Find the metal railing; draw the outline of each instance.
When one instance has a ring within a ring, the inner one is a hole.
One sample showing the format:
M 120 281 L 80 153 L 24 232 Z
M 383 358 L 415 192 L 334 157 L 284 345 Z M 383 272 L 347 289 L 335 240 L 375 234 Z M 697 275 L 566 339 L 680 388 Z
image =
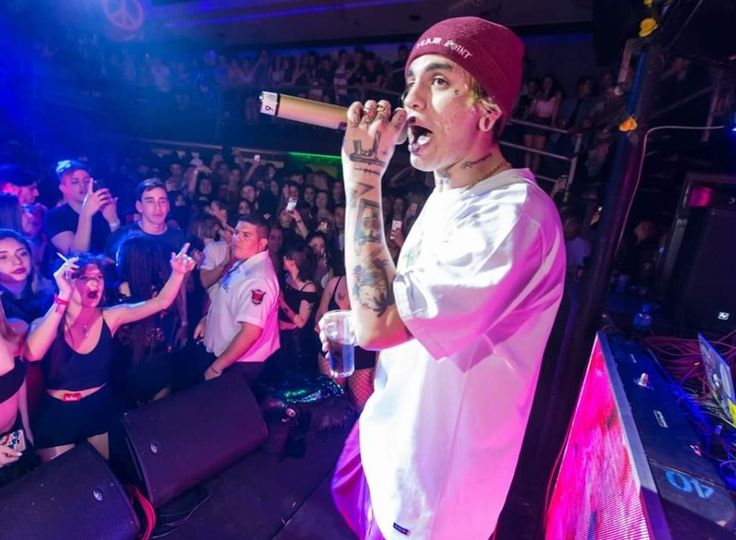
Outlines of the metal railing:
M 511 124 L 538 129 L 566 136 L 572 137 L 573 141 L 573 150 L 572 155 L 559 154 L 539 149 L 528 147 L 524 145 L 502 140 L 498 143 L 502 146 L 547 157 L 553 159 L 569 163 L 567 175 L 567 180 L 564 190 L 566 194 L 572 185 L 577 168 L 583 137 L 582 133 L 563 129 L 519 119 L 511 118 L 508 123 Z M 553 183 L 557 182 L 560 178 L 555 178 L 535 173 L 535 178 Z

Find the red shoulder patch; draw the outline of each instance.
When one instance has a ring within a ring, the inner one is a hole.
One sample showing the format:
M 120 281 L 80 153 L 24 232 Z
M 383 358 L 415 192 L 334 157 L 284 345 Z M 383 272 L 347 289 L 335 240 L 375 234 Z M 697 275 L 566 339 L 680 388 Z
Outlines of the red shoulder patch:
M 251 292 L 251 300 L 254 305 L 260 305 L 262 302 L 265 296 L 266 292 L 258 289 L 252 289 Z

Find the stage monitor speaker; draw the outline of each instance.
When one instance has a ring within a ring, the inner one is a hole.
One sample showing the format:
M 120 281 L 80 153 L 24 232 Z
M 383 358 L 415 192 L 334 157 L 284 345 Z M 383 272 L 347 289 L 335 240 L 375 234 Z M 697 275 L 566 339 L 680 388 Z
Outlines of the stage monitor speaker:
M 684 267 L 683 281 L 679 284 L 675 283 L 673 292 L 676 299 L 676 315 L 686 326 L 699 330 L 706 330 L 718 334 L 726 334 L 736 327 L 736 211 L 710 208 L 691 213 L 689 218 L 681 253 L 680 262 Z
M 94 539 L 119 540 L 136 538 L 139 531 L 139 523 L 125 491 L 101 456 L 85 442 L 0 490 L 0 538 L 15 539 Z
M 736 177 L 711 175 L 689 172 L 686 176 L 667 245 L 660 263 L 658 279 L 658 293 L 674 323 L 685 329 L 716 334 L 725 334 L 736 328 L 736 274 L 733 270 L 736 258 Z
M 111 432 L 111 441 L 113 465 L 119 475 L 138 484 L 154 506 L 158 507 L 229 466 L 262 444 L 267 439 L 267 429 L 260 409 L 246 379 L 236 373 L 227 373 L 222 376 L 190 388 L 126 413 L 121 417 L 120 426 Z
M 585 540 L 654 539 L 658 540 L 733 539 L 736 531 L 736 506 L 714 462 L 699 454 L 700 440 L 681 405 L 682 397 L 674 393 L 671 380 L 665 376 L 650 354 L 639 343 L 599 332 L 596 339 L 563 452 L 559 470 L 547 509 L 545 527 L 545 540 Z

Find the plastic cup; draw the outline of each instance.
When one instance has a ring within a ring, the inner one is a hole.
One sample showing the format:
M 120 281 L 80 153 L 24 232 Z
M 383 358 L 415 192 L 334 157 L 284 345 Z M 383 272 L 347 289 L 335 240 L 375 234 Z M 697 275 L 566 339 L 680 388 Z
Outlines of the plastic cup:
M 334 310 L 326 313 L 323 317 L 323 330 L 327 339 L 329 368 L 331 376 L 337 378 L 344 378 L 350 376 L 354 372 L 355 366 L 354 354 L 355 350 L 355 333 L 353 316 L 351 310 Z

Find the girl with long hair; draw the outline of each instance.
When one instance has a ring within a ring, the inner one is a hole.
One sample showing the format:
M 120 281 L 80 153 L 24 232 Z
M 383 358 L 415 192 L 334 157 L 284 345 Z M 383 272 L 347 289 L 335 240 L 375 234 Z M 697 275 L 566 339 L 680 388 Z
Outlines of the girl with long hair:
M 113 358 L 113 338 L 121 326 L 141 320 L 160 312 L 172 305 L 186 276 L 194 268 L 194 261 L 186 255 L 190 244 L 185 244 L 179 253 L 170 255 L 171 274 L 158 295 L 143 302 L 122 304 L 103 308 L 103 294 L 105 289 L 104 260 L 93 256 L 82 256 L 69 259 L 53 274 L 59 291 L 52 306 L 44 317 L 34 322 L 26 343 L 25 356 L 28 361 L 41 362 L 47 388 L 34 427 L 39 454 L 45 462 L 73 448 L 75 444 L 88 440 L 104 457 L 108 456 L 107 432 L 111 421 L 118 411 L 109 385 Z
M 316 256 L 309 246 L 303 243 L 287 248 L 283 258 L 283 268 L 286 274 L 280 297 L 279 323 L 282 365 L 289 374 L 300 374 L 316 372 L 316 356 L 320 346 L 313 331 L 315 306 L 319 300 L 318 287 L 312 280 L 316 265 Z
M 176 308 L 169 307 L 156 314 L 123 326 L 119 330 L 115 340 L 119 346 L 115 371 L 127 407 L 134 407 L 164 397 L 170 393 L 173 378 L 174 340 L 180 321 Z M 119 291 L 122 302 L 132 303 L 143 302 L 158 295 L 163 288 L 171 272 L 162 243 L 142 234 L 128 237 L 119 248 L 117 266 L 120 280 Z
M 39 276 L 33 261 L 32 245 L 28 239 L 17 232 L 9 229 L 0 229 L 0 302 L 8 318 L 21 320 L 28 324 L 44 314 L 52 303 L 52 296 L 49 283 Z M 43 394 L 43 377 L 39 365 L 29 365 L 26 370 L 26 380 L 29 408 L 33 416 Z
M 5 228 L 20 232 L 22 231 L 21 222 L 21 206 L 16 196 L 5 193 L 0 193 L 0 228 Z
M 547 126 L 554 126 L 562 98 L 562 92 L 556 79 L 552 74 L 546 74 L 543 79 L 541 88 L 531 103 L 529 121 Z M 541 151 L 545 148 L 549 132 L 541 128 L 529 128 L 524 136 L 524 145 Z M 525 165 L 533 171 L 538 169 L 541 158 L 540 154 L 526 152 L 525 157 Z
M 6 313 L 11 318 L 17 318 L 29 323 L 43 315 L 51 303 L 51 295 L 49 290 L 43 286 L 32 261 L 33 253 L 32 246 L 29 240 L 16 231 L 8 229 L 0 229 L 0 286 L 1 300 Z

